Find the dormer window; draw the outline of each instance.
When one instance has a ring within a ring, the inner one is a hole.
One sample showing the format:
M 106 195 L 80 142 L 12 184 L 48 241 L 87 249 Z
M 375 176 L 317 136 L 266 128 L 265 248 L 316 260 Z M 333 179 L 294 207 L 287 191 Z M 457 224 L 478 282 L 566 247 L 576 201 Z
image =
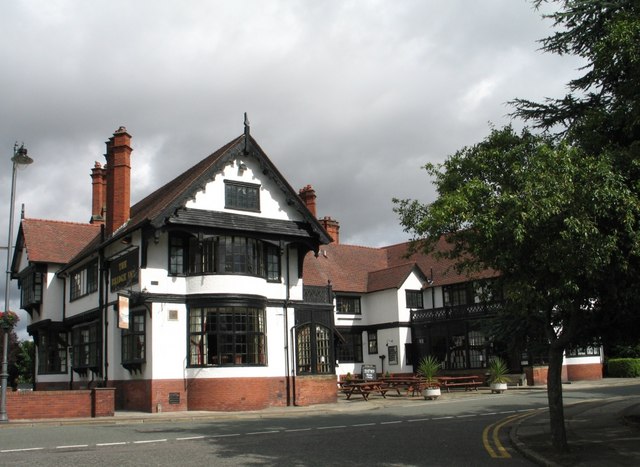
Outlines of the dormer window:
M 225 208 L 249 211 L 260 211 L 260 206 L 259 197 L 260 185 L 225 180 Z

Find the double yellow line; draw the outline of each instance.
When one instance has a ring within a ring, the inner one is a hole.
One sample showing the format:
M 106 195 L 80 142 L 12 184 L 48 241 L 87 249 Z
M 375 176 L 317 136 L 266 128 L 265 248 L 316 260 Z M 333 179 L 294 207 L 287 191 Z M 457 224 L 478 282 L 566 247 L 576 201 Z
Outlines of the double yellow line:
M 500 441 L 500 429 L 506 425 L 515 421 L 524 419 L 534 415 L 538 412 L 534 410 L 521 414 L 513 415 L 487 426 L 483 431 L 482 439 L 484 447 L 492 458 L 511 458 L 511 454 L 507 450 Z

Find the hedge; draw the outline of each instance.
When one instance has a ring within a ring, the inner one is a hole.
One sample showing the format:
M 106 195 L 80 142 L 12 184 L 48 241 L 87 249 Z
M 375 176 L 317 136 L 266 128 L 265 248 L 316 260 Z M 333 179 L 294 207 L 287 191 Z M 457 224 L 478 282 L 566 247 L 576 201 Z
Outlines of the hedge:
M 608 370 L 608 376 L 613 377 L 636 377 L 640 376 L 640 358 L 616 358 L 608 360 L 607 366 Z

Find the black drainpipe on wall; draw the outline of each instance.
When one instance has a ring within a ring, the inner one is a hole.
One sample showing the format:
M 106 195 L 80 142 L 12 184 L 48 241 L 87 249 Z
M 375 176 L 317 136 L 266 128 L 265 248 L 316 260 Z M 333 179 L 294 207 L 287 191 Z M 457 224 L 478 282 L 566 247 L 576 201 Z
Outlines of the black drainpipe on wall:
M 73 333 L 67 332 L 67 350 L 68 368 L 70 378 L 69 383 L 69 390 L 73 390 L 73 354 L 69 350 L 74 348 L 68 343 L 73 343 Z M 63 281 L 63 285 L 62 312 L 62 318 L 63 324 L 66 320 L 66 286 L 67 288 L 66 274 L 62 276 Z M 71 361 L 69 361 L 69 357 L 71 357 Z M 65 330 L 66 332 L 66 325 Z
M 101 328 L 103 335 L 103 364 L 104 362 L 103 386 L 106 387 L 108 378 L 108 296 L 106 295 L 108 292 L 108 279 L 107 266 L 105 263 L 104 248 L 102 245 L 99 250 L 99 272 L 100 276 L 99 285 L 99 308 L 100 312 Z M 101 244 L 104 244 L 105 238 L 105 225 L 101 224 Z
M 289 351 L 288 324 L 288 308 L 290 296 L 289 288 L 290 284 L 289 269 L 289 246 L 287 243 L 285 256 L 286 266 L 285 280 L 286 292 L 285 301 L 283 306 L 284 320 L 285 348 L 284 346 L 285 360 L 285 374 L 286 396 L 286 405 L 291 406 L 292 404 L 290 366 L 289 361 L 290 356 Z M 279 250 L 283 251 L 282 243 Z M 292 399 L 295 401 L 295 394 Z
M 432 309 L 436 308 L 435 307 L 435 289 L 433 283 L 433 270 L 431 267 L 430 272 L 431 279 L 430 277 L 430 283 L 432 303 Z

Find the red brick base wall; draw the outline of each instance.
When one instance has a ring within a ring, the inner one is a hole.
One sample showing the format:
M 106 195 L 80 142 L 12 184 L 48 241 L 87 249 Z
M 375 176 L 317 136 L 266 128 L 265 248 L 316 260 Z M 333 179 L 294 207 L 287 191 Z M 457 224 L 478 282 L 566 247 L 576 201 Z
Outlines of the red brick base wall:
M 150 381 L 146 380 L 126 381 L 121 381 L 113 380 L 109 382 L 109 386 L 116 388 L 116 410 L 126 410 L 151 412 Z
M 242 411 L 247 410 L 258 410 L 270 407 L 286 405 L 286 386 L 284 377 L 275 377 L 271 378 L 229 378 L 207 379 L 192 379 L 187 381 L 188 403 L 188 410 Z
M 70 390 L 69 382 L 37 382 L 35 386 L 35 391 L 54 391 L 56 390 L 61 391 Z
M 335 375 L 329 375 L 327 376 L 307 376 L 295 378 L 295 404 L 299 406 L 306 406 L 315 404 L 332 403 L 337 402 L 337 379 Z
M 562 369 L 562 381 L 577 381 L 600 380 L 603 376 L 603 367 L 601 363 L 592 363 L 590 364 L 564 365 Z M 527 380 L 527 385 L 532 386 L 547 385 L 547 379 L 548 367 L 544 366 L 536 366 L 532 367 L 525 367 L 525 372 Z
M 261 378 L 218 378 L 179 380 L 165 380 L 111 381 L 109 385 L 116 388 L 116 407 L 120 410 L 137 410 L 149 412 L 168 412 L 190 410 L 231 411 L 258 410 L 270 407 L 286 406 L 288 402 L 297 405 L 306 405 L 337 402 L 336 384 L 336 376 L 309 376 L 293 378 L 289 381 L 292 398 L 287 402 L 287 390 L 285 377 Z M 295 387 L 295 402 L 293 396 Z
M 567 377 L 569 381 L 586 381 L 599 380 L 603 378 L 603 365 L 600 363 L 591 363 L 593 364 L 569 365 L 566 366 L 567 372 Z
M 9 420 L 20 419 L 74 418 L 114 416 L 114 390 L 110 388 L 101 388 L 92 390 L 66 391 L 12 391 L 7 393 L 7 416 Z
M 153 380 L 150 382 L 151 410 L 153 412 L 166 412 L 183 411 L 188 410 L 188 401 L 186 384 L 184 380 Z
M 65 418 L 113 415 L 115 409 L 151 412 L 169 412 L 191 410 L 232 411 L 259 410 L 264 408 L 285 406 L 289 403 L 301 406 L 325 403 L 333 403 L 337 402 L 336 379 L 335 375 L 298 377 L 289 379 L 290 398 L 287 400 L 287 382 L 285 377 L 261 378 L 220 378 L 181 380 L 157 380 L 109 381 L 109 387 L 91 390 L 61 391 L 40 391 L 11 393 L 12 398 L 10 418 Z
M 545 385 L 547 384 L 548 368 L 547 366 L 535 366 L 533 367 L 525 367 L 525 373 L 528 386 L 534 386 Z

